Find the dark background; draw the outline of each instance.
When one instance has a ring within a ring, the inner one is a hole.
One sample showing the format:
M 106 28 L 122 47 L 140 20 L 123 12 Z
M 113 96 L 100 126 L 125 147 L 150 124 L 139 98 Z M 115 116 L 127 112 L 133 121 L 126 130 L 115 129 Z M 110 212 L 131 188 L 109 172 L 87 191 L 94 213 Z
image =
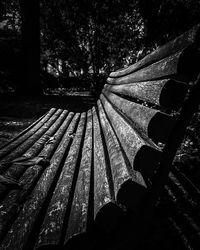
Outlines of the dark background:
M 200 0 L 194 0 L 118 0 L 4 0 L 0 0 L 0 146 L 29 125 L 52 107 L 63 108 L 78 112 L 89 109 L 95 102 L 108 75 L 112 71 L 129 65 L 137 61 L 153 50 L 186 31 L 200 22 Z M 169 181 L 169 186 L 175 196 L 164 195 L 156 210 L 156 215 L 154 219 L 154 225 L 148 241 L 149 249 L 183 249 L 184 236 L 183 223 L 177 219 L 177 212 L 189 214 L 195 221 L 196 217 L 179 204 L 179 197 Z M 199 154 L 200 144 L 200 108 L 188 127 L 184 141 L 176 156 L 174 165 L 198 190 L 200 187 L 200 158 Z M 192 230 L 188 229 L 188 236 L 193 241 Z M 173 199 L 179 205 L 175 208 L 171 205 Z

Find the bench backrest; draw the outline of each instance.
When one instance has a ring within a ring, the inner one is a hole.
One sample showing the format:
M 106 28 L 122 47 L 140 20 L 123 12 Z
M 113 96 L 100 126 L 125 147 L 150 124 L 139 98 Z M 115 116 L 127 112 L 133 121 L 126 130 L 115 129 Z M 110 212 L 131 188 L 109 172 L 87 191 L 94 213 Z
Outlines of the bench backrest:
M 100 99 L 105 112 L 116 133 L 122 147 L 133 169 L 140 172 L 146 184 L 154 182 L 154 174 L 158 175 L 158 167 L 162 168 L 163 161 L 170 165 L 180 144 L 183 139 L 184 131 L 189 123 L 190 119 L 198 107 L 199 99 L 199 84 L 198 76 L 200 73 L 200 24 L 192 29 L 148 55 L 140 61 L 126 68 L 111 73 L 103 90 Z M 169 167 L 165 171 L 165 180 L 168 175 Z M 133 132 L 129 129 L 129 125 L 135 131 Z M 163 177 L 161 182 L 164 183 Z

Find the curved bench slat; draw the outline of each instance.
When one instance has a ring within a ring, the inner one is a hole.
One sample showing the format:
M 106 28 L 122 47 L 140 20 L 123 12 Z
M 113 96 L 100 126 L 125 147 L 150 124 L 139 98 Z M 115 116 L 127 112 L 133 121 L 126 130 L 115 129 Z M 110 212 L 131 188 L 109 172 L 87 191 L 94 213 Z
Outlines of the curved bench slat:
M 17 179 L 16 175 L 20 177 L 19 182 L 23 188 L 23 193 L 20 189 L 10 191 L 1 203 L 0 207 L 0 211 L 1 215 L 0 220 L 1 227 L 0 228 L 0 239 L 3 239 L 3 235 L 4 235 L 6 231 L 12 224 L 15 217 L 18 212 L 18 210 L 26 200 L 27 196 L 32 192 L 34 186 L 37 182 L 44 168 L 44 167 L 40 165 L 36 165 L 28 168 L 22 176 L 20 176 L 22 165 L 18 165 L 17 169 L 15 171 L 11 177 Z M 71 111 L 60 128 L 54 135 L 55 139 L 54 143 L 46 144 L 41 152 L 40 151 L 39 157 L 46 159 L 51 159 L 52 156 L 63 137 L 74 115 Z
M 129 97 L 136 101 L 140 100 L 148 103 L 157 105 L 165 109 L 169 109 L 178 110 L 180 107 L 185 97 L 188 87 L 184 82 L 178 82 L 171 79 L 165 79 L 163 80 L 148 81 L 142 82 L 138 82 L 120 85 L 112 85 L 106 84 L 104 87 L 105 90 L 121 95 L 128 98 Z
M 120 77 L 134 72 L 135 71 L 147 66 L 168 56 L 175 53 L 180 50 L 181 50 L 195 42 L 199 42 L 195 40 L 198 30 L 199 32 L 200 24 L 199 24 L 195 26 L 190 30 L 179 36 L 175 39 L 157 49 L 150 54 L 146 56 L 142 59 L 134 64 L 126 68 L 124 68 L 115 72 L 111 72 L 109 77 Z
M 91 220 L 89 212 L 89 200 L 91 185 L 92 159 L 92 151 L 93 137 L 92 133 L 93 127 L 91 109 L 87 113 L 87 122 L 82 153 L 81 152 L 81 157 L 79 171 L 76 183 L 75 191 L 74 192 L 72 205 L 70 211 L 69 220 L 67 224 L 67 230 L 64 244 L 66 245 L 70 244 L 70 240 L 74 242 L 79 240 L 81 234 L 87 234 L 89 220 Z
M 111 167 L 112 176 L 114 185 L 115 198 L 118 203 L 123 205 L 127 207 L 128 209 L 132 210 L 136 210 L 137 207 L 144 195 L 146 190 L 146 185 L 140 173 L 139 173 L 131 168 L 130 164 L 122 152 L 121 147 L 115 134 L 107 118 L 100 101 L 98 101 L 98 107 L 100 119 L 104 134 L 106 143 L 108 150 Z
M 160 142 L 165 143 L 167 139 L 169 134 L 172 129 L 176 119 L 171 116 L 159 111 L 127 100 L 118 96 L 107 91 L 103 91 L 103 93 L 106 97 L 112 104 L 118 110 L 132 123 L 135 129 L 150 138 L 155 142 Z
M 66 118 L 68 114 L 68 112 L 67 110 L 63 110 L 63 111 L 56 121 L 52 124 L 48 130 L 34 143 L 33 146 L 28 149 L 23 155 L 25 157 L 30 158 L 37 155 L 43 148 L 46 144 L 52 143 L 55 141 L 55 137 L 53 136 L 55 133 L 60 127 Z
M 3 148 L 7 147 L 8 145 L 12 143 L 18 139 L 27 132 L 37 125 L 47 114 L 44 114 L 44 115 L 40 117 L 29 126 L 18 134 L 11 139 L 7 142 L 3 143 L 4 144 L 0 146 L 0 150 Z M 46 113 L 49 113 L 50 109 L 49 111 Z
M 41 137 L 54 123 L 58 118 L 61 115 L 62 111 L 61 109 L 58 109 L 54 115 L 46 122 L 33 134 L 30 137 L 11 152 L 2 159 L 5 161 L 11 161 L 16 158 L 23 154 L 25 152 Z
M 16 148 L 21 144 L 24 142 L 31 136 L 47 122 L 53 115 L 56 111 L 56 110 L 57 109 L 53 108 L 41 119 L 39 123 L 38 123 L 24 134 L 16 140 L 9 144 L 3 148 L 1 148 L 0 153 L 0 159 L 2 159 L 6 155 L 12 151 Z
M 194 80 L 197 75 L 199 71 L 197 64 L 199 63 L 200 59 L 200 53 L 197 48 L 198 47 L 191 46 L 167 57 L 144 68 L 141 69 L 130 74 L 119 78 L 108 78 L 107 81 L 110 84 L 125 84 L 143 81 L 148 81 L 152 80 L 161 79 L 171 78 L 175 80 L 189 82 L 190 80 Z
M 42 223 L 39 220 L 39 216 L 41 212 L 50 190 L 52 184 L 55 179 L 55 175 L 61 166 L 60 165 L 63 159 L 67 152 L 68 146 L 71 140 L 70 136 L 68 135 L 73 133 L 79 117 L 80 115 L 78 112 L 73 118 L 71 122 L 60 143 L 51 159 L 51 163 L 49 167 L 47 167 L 40 178 L 31 194 L 31 198 L 25 202 L 21 211 L 11 227 L 10 228 L 1 245 L 2 249 L 23 249 L 27 244 L 31 245 L 30 244 L 33 240 L 33 236 L 31 233 L 35 226 L 38 227 L 37 223 Z M 41 217 L 45 216 L 42 213 Z
M 114 190 L 114 185 L 111 171 L 110 166 L 110 162 L 107 156 L 107 150 L 105 142 L 103 140 L 103 136 L 96 109 L 93 107 L 93 115 L 94 137 L 94 217 L 95 221 L 101 229 L 108 233 L 115 229 L 118 224 L 119 220 L 123 213 L 121 209 L 116 205 L 116 202 Z
M 63 239 L 63 234 L 65 234 L 66 226 L 66 216 L 69 216 L 68 212 L 71 207 L 71 203 L 73 199 L 75 185 L 77 180 L 77 176 L 79 168 L 78 160 L 80 156 L 81 149 L 81 145 L 83 141 L 84 131 L 86 119 L 86 113 L 82 113 L 78 125 L 76 132 L 71 145 L 66 159 L 63 165 L 62 170 L 58 179 L 56 185 L 54 192 L 44 218 L 44 221 L 39 234 L 37 243 L 35 248 L 37 249 L 46 247 L 47 249 L 51 246 L 55 246 L 60 244 Z
M 122 146 L 133 169 L 138 170 L 146 177 L 146 174 L 151 175 L 155 169 L 155 167 L 159 160 L 161 155 L 160 149 L 151 141 L 144 134 L 142 138 L 137 131 L 119 114 L 105 98 L 102 94 L 100 98 L 103 104 L 106 113 L 108 117 Z

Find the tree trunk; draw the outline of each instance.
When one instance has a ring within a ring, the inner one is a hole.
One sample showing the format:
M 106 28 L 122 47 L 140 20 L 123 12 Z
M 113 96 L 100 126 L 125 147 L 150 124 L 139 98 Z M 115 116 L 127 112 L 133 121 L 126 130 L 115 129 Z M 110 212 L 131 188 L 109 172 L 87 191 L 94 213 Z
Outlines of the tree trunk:
M 17 95 L 42 95 L 42 86 L 40 82 L 40 38 L 39 15 L 39 0 L 20 0 L 20 4 L 22 20 L 21 33 L 22 39 L 21 62 L 20 77 L 17 89 Z

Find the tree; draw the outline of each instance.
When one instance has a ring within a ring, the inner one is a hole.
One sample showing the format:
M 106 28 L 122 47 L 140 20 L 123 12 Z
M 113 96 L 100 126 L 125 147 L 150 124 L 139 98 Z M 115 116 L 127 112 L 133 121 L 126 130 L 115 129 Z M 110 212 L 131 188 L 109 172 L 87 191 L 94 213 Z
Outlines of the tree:
M 22 22 L 21 27 L 22 50 L 21 51 L 21 72 L 20 77 L 21 75 L 20 83 L 17 87 L 17 94 L 22 95 L 38 95 L 42 94 L 42 87 L 40 83 L 40 39 L 39 16 L 39 0 L 28 0 L 30 1 L 23 0 L 19 0 L 20 5 Z
M 13 68 L 18 78 L 12 80 L 17 86 L 17 94 L 41 94 L 43 86 L 39 78 L 40 72 L 45 72 L 53 74 L 55 78 L 57 78 L 56 82 L 60 82 L 62 86 L 69 86 L 69 82 L 77 82 L 74 78 L 79 78 L 81 87 L 84 78 L 95 90 L 102 76 L 107 76 L 109 72 L 128 65 L 134 62 L 148 53 L 158 46 L 174 38 L 200 21 L 198 10 L 200 9 L 200 2 L 197 0 L 165 0 L 161 1 L 153 0 L 101 0 L 33 0 L 27 1 L 25 0 L 2 0 L 0 4 L 0 19 L 5 24 L 3 30 L 0 26 L 0 34 L 9 33 L 15 34 L 15 40 L 19 40 L 20 36 L 22 43 L 17 50 L 19 51 L 21 46 L 21 59 L 13 55 L 16 46 L 14 45 L 12 54 L 9 58 L 15 58 L 18 63 Z M 20 11 L 18 2 L 20 3 Z M 7 56 L 7 61 L 10 61 Z
M 116 0 L 108 1 L 86 0 L 66 1 L 62 0 L 58 1 L 43 1 L 41 3 L 41 21 L 42 43 L 42 53 L 44 56 L 42 60 L 42 65 L 50 64 L 57 72 L 58 76 L 68 75 L 72 75 L 80 77 L 82 75 L 88 76 L 89 78 L 93 77 L 93 84 L 98 81 L 100 74 L 107 74 L 112 67 L 116 67 L 123 66 L 127 61 L 131 61 L 136 55 L 134 49 L 141 38 L 140 33 L 140 29 L 142 25 L 141 18 L 137 13 L 133 3 L 129 0 L 124 1 Z
M 152 47 L 155 43 L 159 45 L 163 44 L 189 29 L 196 24 L 200 22 L 199 10 L 200 10 L 200 0 L 179 0 L 175 1 L 171 0 L 164 0 L 160 1 L 154 0 L 137 0 L 137 7 L 138 11 L 141 15 L 144 21 L 145 30 L 144 39 L 144 43 L 146 47 Z

